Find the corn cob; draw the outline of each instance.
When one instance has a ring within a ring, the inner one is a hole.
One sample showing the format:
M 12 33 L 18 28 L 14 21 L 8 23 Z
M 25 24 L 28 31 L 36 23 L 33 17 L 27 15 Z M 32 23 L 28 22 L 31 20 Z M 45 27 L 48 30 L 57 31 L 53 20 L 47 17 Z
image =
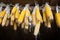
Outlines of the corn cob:
M 8 26 L 9 24 L 9 20 L 10 22 L 9 18 L 10 20 L 10 13 L 9 13 L 7 18 L 5 26 Z
M 28 25 L 29 21 L 28 23 L 28 18 L 23 19 L 25 20 L 25 29 L 28 29 Z
M 15 19 L 15 16 L 17 9 L 18 4 L 14 4 L 16 5 L 12 8 L 11 15 L 11 21 L 10 23 L 12 26 Z
M 53 20 L 53 16 L 50 6 L 46 3 L 45 9 L 46 15 L 48 20 Z
M 18 6 L 15 14 L 15 18 L 16 20 L 14 21 L 18 22 L 18 19 L 20 14 L 18 13 L 20 13 L 19 6 Z
M 17 10 L 16 5 L 12 8 L 11 14 L 15 14 L 16 10 Z
M 21 14 L 19 15 L 18 22 L 19 24 L 23 22 L 25 14 L 25 10 L 26 9 L 22 10 Z
M 37 4 L 35 11 L 36 9 L 36 17 L 37 21 L 40 21 L 42 23 L 43 22 L 42 17 L 40 13 L 39 6 Z
M 6 26 L 5 25 L 7 18 L 7 14 L 5 14 L 5 15 L 2 22 L 2 26 Z
M 43 21 L 46 22 L 46 16 L 44 8 L 42 11 L 43 13 Z
M 6 10 L 4 10 L 0 12 L 0 18 L 1 16 L 0 20 L 0 24 L 1 24 L 4 16 L 5 16 L 6 12 Z
M 18 9 L 17 9 L 15 14 L 15 18 L 18 19 L 19 15 L 19 13 L 20 13 Z
M 60 13 L 58 11 L 58 6 L 56 6 L 56 11 L 57 11 L 55 15 L 55 18 L 57 26 L 60 27 Z
M 47 19 L 45 11 L 45 8 L 42 9 L 43 15 L 43 17 L 44 25 L 47 26 Z
M 34 35 L 37 36 L 39 32 L 40 26 L 41 25 L 40 22 L 37 22 L 34 30 Z
M 0 7 L 0 14 L 1 16 L 2 11 L 2 7 Z M 0 24 L 2 23 L 2 20 L 0 15 Z
M 45 11 L 46 19 L 47 27 L 50 28 L 51 28 L 51 20 L 53 20 L 53 15 L 50 7 L 46 2 Z
M 12 26 L 15 18 L 13 14 L 11 17 L 11 21 L 10 23 Z
M 23 22 L 26 12 L 26 10 L 27 6 L 26 5 L 19 16 L 18 21 L 19 24 Z
M 32 13 L 32 23 L 34 27 L 36 24 L 36 19 L 35 10 L 35 6 Z
M 25 29 L 29 30 L 27 29 L 29 28 L 28 25 L 29 27 L 29 22 L 28 17 L 30 16 L 30 12 L 27 6 L 26 10 L 25 21 Z
M 56 13 L 55 16 L 55 18 L 57 26 L 60 26 L 60 14 L 58 13 Z
M 40 25 L 43 21 L 40 13 L 39 7 L 40 6 L 36 5 L 36 10 L 35 8 L 36 12 L 35 10 L 36 14 L 36 25 L 34 31 L 34 35 L 37 36 L 39 32 L 40 26 Z

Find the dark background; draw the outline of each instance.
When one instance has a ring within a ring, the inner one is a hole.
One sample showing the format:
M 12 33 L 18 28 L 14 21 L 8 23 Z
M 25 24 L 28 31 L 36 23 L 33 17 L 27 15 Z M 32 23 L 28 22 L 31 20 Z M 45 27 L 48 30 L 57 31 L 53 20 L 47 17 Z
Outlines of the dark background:
M 28 3 L 32 5 L 34 5 L 35 1 L 37 1 L 37 3 L 39 3 L 41 5 L 47 2 L 49 2 L 50 5 L 56 5 L 56 4 L 60 5 L 60 0 L 4 0 L 0 0 L 0 2 L 9 3 L 14 3 L 12 4 L 19 3 L 22 5 L 26 5 L 24 4 Z
M 10 25 L 7 27 L 2 27 L 0 24 L 0 40 L 35 40 L 35 38 L 32 32 L 24 33 L 26 32 L 22 31 L 24 30 L 18 27 L 19 28 L 15 31 L 13 30 L 13 26 L 10 26 Z M 48 28 L 44 26 L 44 24 L 41 25 L 40 32 L 39 33 L 41 34 L 39 34 L 37 39 L 40 40 L 59 40 L 60 38 L 60 28 L 56 26 L 55 19 L 52 23 L 52 27 L 53 28 L 49 29 Z M 8 3 L 9 4 L 10 3 L 15 4 L 16 3 L 20 3 L 22 5 L 26 5 L 24 4 L 28 3 L 32 5 L 34 5 L 35 2 L 33 1 L 35 0 L 4 0 L 0 0 L 0 2 L 3 2 L 7 4 Z M 45 2 L 49 2 L 50 5 L 55 6 L 56 6 L 56 4 L 60 5 L 60 0 L 36 0 L 34 1 L 37 1 L 39 4 L 40 5 L 44 4 Z M 53 16 L 55 14 L 55 10 L 53 10 Z

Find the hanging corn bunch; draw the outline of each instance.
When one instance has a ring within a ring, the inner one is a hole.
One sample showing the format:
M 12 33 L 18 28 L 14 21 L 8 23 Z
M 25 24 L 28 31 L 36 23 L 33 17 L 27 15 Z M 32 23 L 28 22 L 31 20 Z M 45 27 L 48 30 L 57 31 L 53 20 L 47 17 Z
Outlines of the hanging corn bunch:
M 2 7 L 0 7 L 0 23 L 2 25 L 2 28 L 3 26 L 8 26 L 10 21 L 10 25 L 14 27 L 14 30 L 17 30 L 17 27 L 20 26 L 23 28 L 27 30 L 30 30 L 30 33 L 33 26 L 34 27 L 34 33 L 33 34 L 34 34 L 34 36 L 37 36 L 39 32 L 40 29 L 41 23 L 43 23 L 43 21 L 45 26 L 47 26 L 48 28 L 51 28 L 51 23 L 54 18 L 53 17 L 52 11 L 50 5 L 48 5 L 48 3 L 46 3 L 45 7 L 42 9 L 42 13 L 43 13 L 43 20 L 40 12 L 40 9 L 38 4 L 34 8 L 31 15 L 31 11 L 29 10 L 29 4 L 26 4 L 25 7 L 22 10 L 21 12 L 19 7 L 20 7 L 19 4 L 15 4 L 15 6 L 12 9 L 10 8 L 10 5 L 7 5 L 6 8 L 2 10 Z M 55 15 L 55 19 L 57 26 L 60 26 L 60 21 L 59 22 L 60 18 L 59 17 L 60 17 L 60 15 L 58 11 L 58 6 L 56 7 L 56 10 L 57 11 Z M 11 10 L 10 10 L 11 9 Z M 21 24 L 21 25 L 20 25 Z

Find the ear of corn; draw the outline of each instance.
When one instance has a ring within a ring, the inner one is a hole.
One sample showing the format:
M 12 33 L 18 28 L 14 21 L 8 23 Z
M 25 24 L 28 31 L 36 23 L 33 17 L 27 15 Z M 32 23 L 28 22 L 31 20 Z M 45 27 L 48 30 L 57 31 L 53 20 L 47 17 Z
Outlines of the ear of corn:
M 35 27 L 36 23 L 36 17 L 35 13 L 35 9 L 34 7 L 32 14 L 32 23 Z
M 60 13 L 56 13 L 55 16 L 55 18 L 57 26 L 59 26 L 60 28 Z
M 11 14 L 15 14 L 15 13 L 17 9 L 15 5 L 12 9 Z
M 26 12 L 24 22 L 25 20 L 25 29 L 29 30 L 28 29 L 29 23 L 28 17 L 30 16 L 30 12 L 28 8 L 26 8 Z
M 2 12 L 2 7 L 0 7 L 0 15 L 1 15 Z M 0 25 L 2 23 L 2 19 L 1 16 L 0 17 Z
M 46 16 L 45 9 L 46 8 L 42 9 L 43 14 L 43 18 L 44 24 L 47 28 L 48 26 L 47 17 Z
M 3 17 L 5 16 L 6 12 L 5 8 L 2 12 L 1 10 L 0 17 L 4 18 Z
M 15 18 L 13 14 L 11 17 L 11 23 L 10 23 L 12 26 Z
M 5 26 L 8 26 L 9 24 L 9 20 L 10 22 L 9 17 L 10 19 L 10 14 L 11 13 L 7 14 L 7 18 Z
M 37 22 L 34 30 L 34 35 L 37 36 L 39 32 L 40 26 L 40 22 Z
M 20 13 L 18 9 L 17 9 L 15 14 L 15 18 L 18 19 L 19 15 L 19 13 Z
M 46 19 L 43 20 L 47 21 L 45 23 L 45 25 L 49 28 L 51 28 L 51 20 L 53 20 L 53 15 L 50 7 L 46 2 L 45 9 L 45 15 Z M 43 14 L 43 16 L 44 16 L 44 15 Z M 47 24 L 48 25 L 46 25 L 46 24 Z
M 26 12 L 26 8 L 30 5 L 27 4 L 26 5 L 22 11 L 18 19 L 18 22 L 19 24 L 23 22 Z
M 43 22 L 42 17 L 40 13 L 39 6 L 37 4 L 36 9 L 36 19 L 39 21 L 41 21 L 41 24 Z
M 36 12 L 35 16 L 36 14 L 36 25 L 34 31 L 34 35 L 37 36 L 39 32 L 41 22 L 42 23 L 43 22 L 42 17 L 40 13 L 39 6 L 37 5 L 35 10 Z
M 24 20 L 25 22 L 25 29 L 28 29 L 29 21 L 28 23 L 28 18 L 26 16 Z
M 25 10 L 27 9 L 24 8 L 19 16 L 18 21 L 19 24 L 23 22 L 25 15 L 26 11 Z
M 15 17 L 18 21 L 19 13 L 20 13 L 19 6 L 17 6 L 16 13 L 15 12 Z
M 58 6 L 56 6 L 56 10 L 55 19 L 57 26 L 60 27 L 60 14 L 58 8 Z
M 5 25 L 7 18 L 7 14 L 5 14 L 5 15 L 2 22 L 2 26 L 6 26 Z
M 45 10 L 44 9 L 42 10 L 43 14 L 43 21 L 46 22 L 47 21 L 46 18 Z
M 17 5 L 16 5 L 12 8 L 11 15 L 11 21 L 10 23 L 12 26 L 15 19 L 15 15 L 17 10 Z
M 18 6 L 16 3 L 15 5 L 12 9 L 11 14 L 11 23 L 10 23 L 12 26 L 15 19 L 15 15 L 17 10 L 17 6 Z
M 0 12 L 0 23 L 1 25 L 4 15 L 5 17 L 6 11 L 5 10 L 4 10 Z
M 46 3 L 45 9 L 46 15 L 48 20 L 53 20 L 53 16 L 50 6 Z

